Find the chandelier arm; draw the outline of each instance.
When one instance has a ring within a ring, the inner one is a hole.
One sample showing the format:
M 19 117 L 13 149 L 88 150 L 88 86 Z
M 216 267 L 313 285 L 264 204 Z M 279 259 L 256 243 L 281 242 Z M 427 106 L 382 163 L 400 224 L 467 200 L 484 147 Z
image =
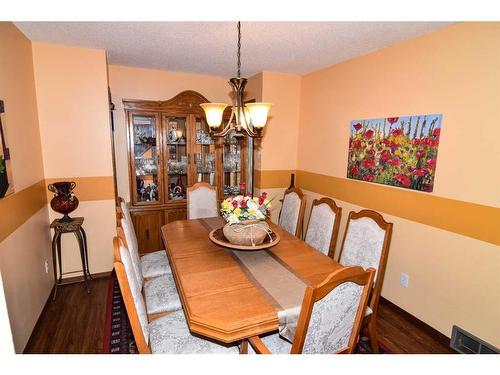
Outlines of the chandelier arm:
M 231 129 L 231 124 L 234 116 L 234 112 L 232 110 L 231 113 L 229 120 L 224 128 L 219 132 L 212 134 L 216 137 L 224 137 Z

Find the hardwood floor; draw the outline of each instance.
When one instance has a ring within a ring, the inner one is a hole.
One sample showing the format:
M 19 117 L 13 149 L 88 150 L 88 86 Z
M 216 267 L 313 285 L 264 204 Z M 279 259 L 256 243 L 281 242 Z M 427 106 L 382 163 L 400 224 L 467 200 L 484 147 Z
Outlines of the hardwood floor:
M 108 277 L 91 280 L 91 294 L 87 294 L 84 284 L 80 283 L 59 287 L 56 301 L 50 300 L 42 314 L 25 349 L 25 353 L 98 353 L 102 352 L 105 318 Z M 449 339 L 435 331 L 388 301 L 381 299 L 379 308 L 378 334 L 382 345 L 392 353 L 454 353 L 449 347 Z
M 58 287 L 56 301 L 50 300 L 44 309 L 25 349 L 24 353 L 66 353 L 70 354 L 91 353 L 102 353 L 108 283 L 109 277 L 100 277 L 89 282 L 92 293 L 88 294 L 84 283 L 79 283 Z
M 382 298 L 379 302 L 377 329 L 377 333 L 380 341 L 391 353 L 398 354 L 457 354 L 449 347 L 450 339 L 435 330 L 392 303 Z

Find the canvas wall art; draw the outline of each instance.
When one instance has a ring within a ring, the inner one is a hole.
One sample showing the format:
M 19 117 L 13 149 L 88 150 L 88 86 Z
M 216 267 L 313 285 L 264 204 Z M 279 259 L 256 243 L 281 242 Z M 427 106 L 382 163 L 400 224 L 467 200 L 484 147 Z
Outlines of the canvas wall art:
M 352 121 L 350 125 L 350 132 L 347 177 L 353 179 L 428 192 L 432 192 L 436 167 L 442 116 L 441 114 L 431 114 L 429 115 L 422 115 L 361 120 Z

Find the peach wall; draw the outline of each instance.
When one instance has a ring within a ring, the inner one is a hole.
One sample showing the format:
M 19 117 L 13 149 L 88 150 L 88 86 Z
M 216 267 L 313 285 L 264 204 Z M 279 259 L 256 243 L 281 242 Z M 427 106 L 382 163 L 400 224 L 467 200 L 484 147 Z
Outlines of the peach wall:
M 302 78 L 297 170 L 345 179 L 348 148 L 349 126 L 350 120 L 390 116 L 435 113 L 443 113 L 443 122 L 433 195 L 500 208 L 500 155 L 496 139 L 500 117 L 500 55 L 497 50 L 500 39 L 500 23 L 460 23 L 421 37 L 306 75 Z M 443 333 L 450 336 L 453 323 L 500 347 L 500 333 L 497 322 L 500 317 L 500 279 L 498 271 L 500 253 L 497 245 L 385 214 L 386 218 L 395 223 L 394 233 L 382 295 Z M 362 209 L 351 202 L 338 201 L 344 209 L 344 221 L 349 211 Z M 402 271 L 410 275 L 409 289 L 402 288 L 398 283 Z M 322 177 L 317 174 L 316 189 L 321 191 Z M 357 182 L 366 185 L 365 189 L 374 189 L 372 184 Z M 309 192 L 309 202 L 315 195 Z
M 15 353 L 14 345 L 10 327 L 7 306 L 5 298 L 4 290 L 1 273 L 0 271 L 0 355 L 6 355 Z
M 111 271 L 113 266 L 113 255 L 111 240 L 115 232 L 114 222 L 115 217 L 113 196 L 109 196 L 112 186 L 111 138 L 109 117 L 107 64 L 104 50 L 38 43 L 33 43 L 33 59 L 45 174 L 46 179 L 86 181 L 75 189 L 77 197 L 81 188 L 99 190 L 94 193 L 82 192 L 79 207 L 71 215 L 85 217 L 84 227 L 87 233 L 90 269 L 92 273 Z M 63 236 L 63 273 L 81 269 L 80 256 L 76 240 L 70 236 Z M 49 209 L 50 220 L 62 216 Z
M 3 116 L 4 128 L 8 145 L 11 150 L 11 162 L 15 191 L 19 191 L 39 181 L 44 178 L 43 164 L 41 154 L 40 132 L 38 127 L 37 104 L 34 82 L 31 42 L 10 22 L 0 22 L 0 43 L 2 50 L 0 57 L 0 99 L 4 100 L 5 106 L 5 112 Z
M 109 70 L 109 79 L 112 96 L 112 100 L 115 105 L 114 117 L 115 123 L 115 143 L 118 185 L 118 194 L 129 202 L 129 181 L 127 147 L 127 134 L 125 116 L 122 100 L 127 99 L 162 100 L 166 100 L 185 90 L 193 90 L 203 94 L 209 101 L 231 103 L 231 89 L 228 83 L 228 78 L 186 73 L 110 65 Z
M 44 197 L 37 186 L 44 180 L 44 175 L 35 90 L 31 43 L 12 23 L 0 22 L 0 44 L 2 51 L 0 55 L 0 98 L 5 101 L 4 123 L 6 136 L 12 159 L 12 171 L 14 179 L 15 193 L 0 200 L 0 210 L 2 217 L 16 224 L 6 232 L 2 231 L 0 242 L 0 271 L 3 284 L 0 293 L 5 294 L 5 298 L 9 319 L 3 319 L 4 310 L 0 305 L 2 325 L 10 325 L 13 334 L 0 330 L 0 347 L 5 339 L 13 341 L 16 352 L 22 352 L 51 289 L 51 273 L 45 273 L 44 266 L 45 259 L 50 259 L 50 245 L 48 227 L 48 215 Z
M 297 163 L 297 147 L 299 132 L 299 121 L 301 76 L 272 72 L 263 72 L 262 91 L 262 101 L 273 103 L 269 119 L 264 132 L 264 136 L 261 141 L 259 151 L 261 155 L 260 166 L 259 170 L 273 170 L 296 169 Z
M 82 48 L 41 43 L 33 43 L 33 54 L 40 129 L 43 149 L 43 158 L 46 178 L 93 176 L 112 176 L 111 151 L 107 86 L 106 58 L 104 50 Z
M 463 23 L 448 27 L 436 32 L 304 76 L 302 83 L 301 120 L 298 169 L 334 176 L 345 177 L 346 173 L 349 124 L 351 120 L 391 116 L 434 113 L 443 113 L 443 119 L 436 173 L 434 195 L 499 207 L 500 203 L 500 155 L 495 134 L 500 116 L 500 55 L 496 47 L 500 41 L 500 23 Z M 325 146 L 318 147 L 319 142 Z

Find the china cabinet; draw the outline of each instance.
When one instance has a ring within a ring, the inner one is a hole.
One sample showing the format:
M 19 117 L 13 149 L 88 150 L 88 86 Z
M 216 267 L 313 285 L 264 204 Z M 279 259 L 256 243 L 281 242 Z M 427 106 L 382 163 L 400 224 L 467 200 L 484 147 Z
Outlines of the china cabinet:
M 195 91 L 184 91 L 167 101 L 123 100 L 128 126 L 129 179 L 131 210 L 141 253 L 145 253 L 163 248 L 159 227 L 169 222 L 187 218 L 186 199 L 186 188 L 197 182 L 206 182 L 217 187 L 220 201 L 230 194 L 238 194 L 241 190 L 252 191 L 252 163 L 251 140 L 246 137 L 235 137 L 233 132 L 222 138 L 215 138 L 210 135 L 203 111 L 199 104 L 209 102 L 205 97 Z M 224 114 L 225 120 L 230 117 L 230 108 Z

